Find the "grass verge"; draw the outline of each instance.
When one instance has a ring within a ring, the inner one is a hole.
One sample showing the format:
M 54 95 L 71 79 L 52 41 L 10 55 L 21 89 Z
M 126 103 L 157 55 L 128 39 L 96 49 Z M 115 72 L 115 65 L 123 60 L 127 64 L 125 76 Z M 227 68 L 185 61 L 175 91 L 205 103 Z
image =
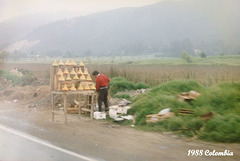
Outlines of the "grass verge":
M 193 137 L 198 136 L 200 139 L 221 142 L 240 142 L 240 83 L 223 83 L 214 85 L 210 87 L 206 87 L 195 81 L 190 80 L 186 81 L 178 80 L 180 81 L 172 81 L 155 87 L 145 94 L 137 96 L 129 112 L 131 114 L 136 114 L 136 124 L 152 131 L 173 131 L 180 134 L 184 134 L 186 136 Z M 146 124 L 146 115 L 158 113 L 161 109 L 168 108 L 177 115 L 171 118 L 156 123 Z M 191 89 L 202 94 L 198 99 L 190 102 L 182 102 L 177 99 L 177 95 L 181 92 L 189 92 Z M 217 114 L 207 122 L 200 119 L 198 116 L 209 112 L 211 111 Z M 178 109 L 182 108 L 194 110 L 194 114 L 189 116 L 178 115 Z

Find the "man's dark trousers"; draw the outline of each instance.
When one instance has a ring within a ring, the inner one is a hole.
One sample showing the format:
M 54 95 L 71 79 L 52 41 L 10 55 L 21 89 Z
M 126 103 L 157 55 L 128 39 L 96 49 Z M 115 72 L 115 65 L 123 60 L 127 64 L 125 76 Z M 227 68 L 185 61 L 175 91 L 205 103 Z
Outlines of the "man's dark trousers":
M 102 110 L 102 102 L 104 102 L 105 107 L 105 111 L 109 110 L 108 109 L 108 89 L 106 88 L 104 89 L 100 89 L 98 93 L 98 105 L 100 113 Z

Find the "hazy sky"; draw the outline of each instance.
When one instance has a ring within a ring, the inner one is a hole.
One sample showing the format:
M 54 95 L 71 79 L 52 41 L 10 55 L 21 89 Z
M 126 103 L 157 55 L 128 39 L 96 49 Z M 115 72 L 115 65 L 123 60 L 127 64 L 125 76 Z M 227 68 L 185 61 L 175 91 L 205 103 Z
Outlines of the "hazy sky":
M 107 10 L 114 9 L 122 7 L 126 7 L 141 6 L 150 4 L 155 3 L 162 0 L 0 0 L 0 21 L 15 16 L 27 14 L 38 13 L 40 12 L 45 13 L 63 11 L 72 12 L 76 14 L 82 15 L 86 15 L 86 14 Z

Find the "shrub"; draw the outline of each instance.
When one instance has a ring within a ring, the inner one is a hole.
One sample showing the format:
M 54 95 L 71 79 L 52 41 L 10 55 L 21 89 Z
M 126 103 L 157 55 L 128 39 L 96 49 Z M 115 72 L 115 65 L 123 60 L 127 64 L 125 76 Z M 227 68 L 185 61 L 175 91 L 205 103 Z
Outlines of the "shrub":
M 240 142 L 240 120 L 239 116 L 234 115 L 230 114 L 232 115 L 220 116 L 218 116 L 208 121 L 206 128 L 204 132 L 201 137 L 202 139 L 206 140 L 224 142 Z
M 201 52 L 200 55 L 201 58 L 206 58 L 208 56 L 203 52 Z
M 38 79 L 32 74 L 32 73 L 28 71 L 23 71 L 22 74 L 23 72 L 23 76 L 19 76 L 12 74 L 8 71 L 2 70 L 0 70 L 0 73 L 1 77 L 2 77 L 8 80 L 12 80 L 11 81 L 14 86 L 16 85 L 20 85 L 23 86 L 30 85 L 36 80 Z
M 143 83 L 138 83 L 136 84 L 127 80 L 127 79 L 120 77 L 116 77 L 112 78 L 109 84 L 110 86 L 110 91 L 112 95 L 115 94 L 120 91 L 133 90 L 140 89 L 145 88 L 143 89 L 149 88 L 149 86 Z
M 192 59 L 188 53 L 184 51 L 181 53 L 181 58 L 187 62 L 188 63 L 192 63 Z

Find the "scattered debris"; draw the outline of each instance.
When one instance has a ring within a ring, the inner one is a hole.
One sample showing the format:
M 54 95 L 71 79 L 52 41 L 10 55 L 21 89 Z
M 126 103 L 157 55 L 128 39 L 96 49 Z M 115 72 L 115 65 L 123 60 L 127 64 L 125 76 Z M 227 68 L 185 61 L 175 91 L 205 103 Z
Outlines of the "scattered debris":
M 14 99 L 13 101 L 14 103 L 18 102 L 18 99 Z
M 39 87 L 35 92 L 33 96 L 33 97 L 37 97 L 40 90 Z
M 129 101 L 125 99 L 124 99 L 118 103 L 118 105 L 124 107 L 122 106 L 126 106 L 132 103 L 130 102 L 132 101 Z
M 111 128 L 120 128 L 120 125 L 109 125 L 106 127 Z
M 117 121 L 123 121 L 125 119 L 123 118 L 117 118 L 113 120 Z
M 149 89 L 139 89 L 135 92 L 142 94 L 146 93 Z
M 146 89 L 141 89 L 135 90 L 121 91 L 118 92 L 114 95 L 128 95 L 132 98 L 133 98 L 140 94 L 144 94 L 150 90 L 150 88 Z
M 166 108 L 162 110 L 157 114 L 165 114 L 169 112 L 170 112 L 171 108 Z
M 195 91 L 191 91 L 189 92 L 183 92 L 179 94 L 181 95 L 178 95 L 178 100 L 181 101 L 190 101 L 194 100 L 200 96 L 201 96 L 201 94 Z
M 28 108 L 34 108 L 38 105 L 34 103 L 30 103 L 32 104 L 28 104 L 27 107 Z
M 194 113 L 194 111 L 193 110 L 183 109 L 179 109 L 178 112 L 179 115 L 193 115 Z
M 133 120 L 133 116 L 131 115 L 127 115 L 129 116 L 121 116 L 121 118 L 128 120 Z
M 114 105 L 109 107 L 109 117 L 112 118 L 117 121 L 123 121 L 125 119 L 129 120 L 133 120 L 133 116 L 131 115 L 126 116 L 122 116 L 122 115 L 126 115 L 128 110 L 132 107 L 128 106 L 126 106 L 132 102 L 125 100 L 127 99 L 123 99 L 118 105 Z
M 170 118 L 176 115 L 175 114 L 174 112 L 168 112 L 163 114 L 158 114 L 146 115 L 146 122 L 149 123 L 155 123 L 162 120 Z

